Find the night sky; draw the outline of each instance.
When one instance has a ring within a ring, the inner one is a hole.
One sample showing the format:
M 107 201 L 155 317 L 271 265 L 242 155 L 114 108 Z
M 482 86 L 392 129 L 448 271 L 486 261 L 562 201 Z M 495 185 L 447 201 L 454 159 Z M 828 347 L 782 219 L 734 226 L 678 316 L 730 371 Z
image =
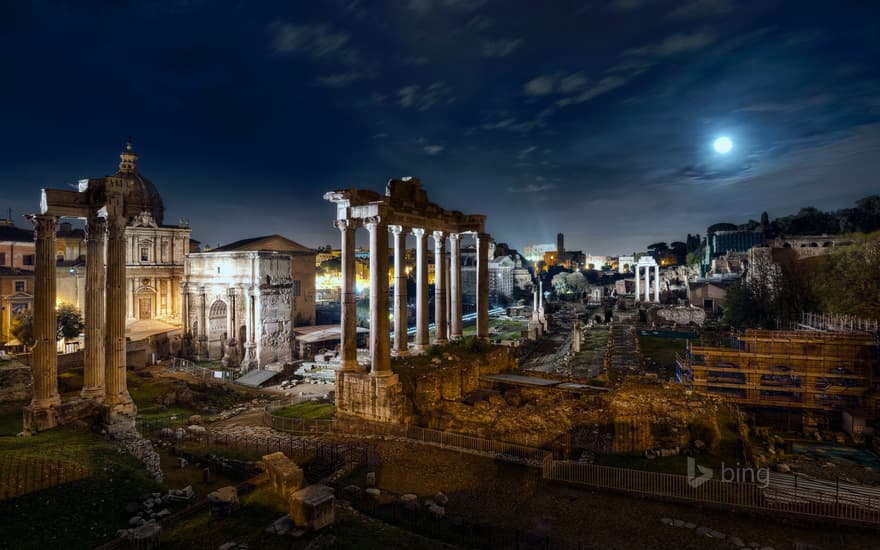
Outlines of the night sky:
M 321 199 L 325 191 L 348 187 L 382 188 L 389 177 L 420 176 L 432 200 L 447 208 L 488 215 L 487 228 L 497 240 L 516 246 L 555 241 L 556 232 L 566 233 L 566 247 L 594 254 L 630 253 L 656 241 L 680 240 L 718 221 L 742 223 L 766 210 L 774 217 L 796 212 L 802 205 L 836 210 L 880 189 L 880 2 L 685 0 L 492 1 L 472 0 L 423 0 L 311 2 L 143 1 L 0 2 L 0 59 L 2 63 L 0 155 L 0 207 L 19 215 L 37 210 L 40 187 L 61 188 L 82 178 L 114 173 L 126 136 L 132 135 L 142 172 L 156 184 L 166 204 L 166 223 L 189 218 L 195 238 L 212 245 L 277 232 L 310 246 L 338 244 L 333 205 Z M 727 156 L 712 151 L 713 139 L 728 135 L 735 146 Z

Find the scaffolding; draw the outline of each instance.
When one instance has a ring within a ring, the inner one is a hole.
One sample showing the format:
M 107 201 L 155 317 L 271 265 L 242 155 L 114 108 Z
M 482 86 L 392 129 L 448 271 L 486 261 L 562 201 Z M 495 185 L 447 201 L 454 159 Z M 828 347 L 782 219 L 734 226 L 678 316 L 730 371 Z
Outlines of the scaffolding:
M 730 347 L 689 346 L 685 355 L 677 357 L 677 374 L 680 381 L 698 393 L 723 395 L 739 405 L 828 412 L 845 410 L 864 414 L 870 418 L 877 418 L 880 393 L 880 348 L 875 334 L 865 333 L 749 330 L 732 338 Z

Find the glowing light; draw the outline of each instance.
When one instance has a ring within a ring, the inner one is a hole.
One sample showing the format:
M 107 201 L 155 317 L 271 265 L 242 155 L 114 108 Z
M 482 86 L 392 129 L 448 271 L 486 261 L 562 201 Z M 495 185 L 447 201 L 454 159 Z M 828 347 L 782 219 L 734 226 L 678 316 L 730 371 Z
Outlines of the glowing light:
M 713 142 L 713 147 L 715 151 L 721 154 L 726 154 L 731 151 L 733 147 L 733 143 L 730 138 L 725 136 L 721 136 Z

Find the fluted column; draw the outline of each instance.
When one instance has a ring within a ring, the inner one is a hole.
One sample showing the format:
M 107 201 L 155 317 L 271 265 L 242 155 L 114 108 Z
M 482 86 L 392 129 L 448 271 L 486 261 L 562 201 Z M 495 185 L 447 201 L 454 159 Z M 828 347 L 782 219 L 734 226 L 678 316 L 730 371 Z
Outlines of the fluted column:
M 87 244 L 85 319 L 84 382 L 81 397 L 103 401 L 105 393 L 105 333 L 104 326 L 106 321 L 105 306 L 105 245 L 107 228 L 106 219 L 98 217 L 88 219 L 85 227 Z
M 450 337 L 454 340 L 459 340 L 462 336 L 462 315 L 461 292 L 461 235 L 453 232 L 450 236 L 450 279 L 449 290 L 451 298 L 450 305 Z
M 337 220 L 335 224 L 341 234 L 341 278 L 340 299 L 341 303 L 340 338 L 340 370 L 358 370 L 357 354 L 356 273 L 355 268 L 356 257 L 355 252 L 356 224 L 354 220 Z
M 635 302 L 639 302 L 641 298 L 640 295 L 640 284 L 641 270 L 640 266 L 636 265 L 635 268 Z
M 477 317 L 477 337 L 481 340 L 488 341 L 488 309 L 489 295 L 488 250 L 490 242 L 490 235 L 483 233 L 478 233 L 476 238 L 477 258 L 477 291 L 476 295 Z
M 109 406 L 111 414 L 118 413 L 134 416 L 136 408 L 127 390 L 126 369 L 126 344 L 125 340 L 126 296 L 125 285 L 126 281 L 125 228 L 127 220 L 122 214 L 121 197 L 108 197 L 108 204 L 118 200 L 116 207 L 107 208 L 110 213 L 107 221 L 108 229 L 106 289 L 105 404 Z
M 394 272 L 395 276 L 393 313 L 394 317 L 394 340 L 393 355 L 398 356 L 408 356 L 407 309 L 407 292 L 406 255 L 406 233 L 403 227 L 398 225 L 389 226 L 393 235 L 394 251 Z
M 428 295 L 427 234 L 424 228 L 416 228 L 411 231 L 416 238 L 416 326 L 415 347 L 416 351 L 425 351 L 429 345 L 428 336 L 429 317 L 428 312 Z
M 31 408 L 35 411 L 45 410 L 60 405 L 60 397 L 58 393 L 57 374 L 56 312 L 55 307 L 56 284 L 55 279 L 56 269 L 55 242 L 57 218 L 53 216 L 36 215 L 31 218 L 35 228 L 35 252 L 36 258 L 35 267 L 34 308 L 33 317 L 35 342 L 32 352 L 32 374 L 33 378 Z M 43 427 L 53 427 L 58 420 L 51 414 L 50 424 Z
M 390 337 L 388 291 L 388 226 L 378 217 L 366 219 L 366 226 L 370 235 L 370 248 L 369 252 L 370 266 L 370 338 L 371 374 L 375 376 L 388 376 L 392 374 L 390 364 Z
M 659 303 L 659 265 L 654 265 L 654 301 Z
M 439 345 L 444 344 L 448 342 L 447 331 L 448 333 L 446 308 L 447 302 L 447 280 L 448 272 L 446 264 L 446 234 L 441 231 L 434 231 L 433 235 L 435 247 L 435 291 L 434 295 L 435 309 L 435 335 L 433 343 Z

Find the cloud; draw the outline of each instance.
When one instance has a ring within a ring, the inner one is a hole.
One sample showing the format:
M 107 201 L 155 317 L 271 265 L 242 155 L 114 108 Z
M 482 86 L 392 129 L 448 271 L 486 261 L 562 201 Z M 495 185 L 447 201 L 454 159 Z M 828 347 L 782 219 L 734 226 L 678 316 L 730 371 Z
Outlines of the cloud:
M 410 85 L 399 88 L 395 93 L 398 104 L 405 109 L 412 109 L 420 111 L 427 111 L 439 104 L 449 104 L 455 101 L 455 97 L 452 96 L 451 89 L 443 82 L 435 82 L 426 87 L 419 85 Z
M 429 155 L 433 156 L 438 154 L 444 151 L 445 147 L 442 145 L 434 144 L 430 144 L 432 145 L 427 145 L 423 147 L 424 151 Z
M 554 92 L 556 84 L 556 75 L 544 75 L 535 78 L 527 82 L 524 86 L 524 92 L 529 95 L 538 96 L 548 95 Z
M 368 77 L 367 73 L 354 71 L 353 72 L 349 72 L 326 75 L 321 75 L 315 78 L 315 83 L 319 85 L 331 88 L 338 88 L 347 86 L 358 80 Z
M 529 147 L 519 151 L 516 155 L 516 159 L 522 160 L 526 159 L 529 155 L 537 149 L 537 147 L 535 146 L 531 146 Z
M 326 24 L 310 25 L 297 25 L 276 21 L 270 25 L 274 51 L 279 54 L 298 53 L 307 55 L 314 59 L 335 59 L 348 64 L 356 64 L 360 59 L 358 52 L 350 46 L 350 36 L 343 31 L 339 31 Z
M 539 76 L 527 82 L 524 86 L 524 91 L 527 95 L 538 96 L 550 95 L 554 93 L 561 94 L 570 94 L 584 87 L 588 82 L 588 78 L 581 72 L 576 72 L 568 75 L 563 75 L 560 73 Z
M 714 42 L 716 38 L 715 34 L 705 31 L 701 31 L 688 34 L 682 33 L 671 35 L 659 43 L 638 48 L 626 50 L 623 55 L 631 55 L 653 57 L 667 57 L 676 55 L 690 51 L 698 50 Z
M 511 193 L 536 193 L 551 190 L 557 187 L 553 184 L 545 183 L 543 184 L 529 184 L 524 186 L 518 187 L 508 187 L 507 191 Z
M 696 17 L 709 17 L 725 15 L 733 11 L 733 3 L 729 0 L 689 0 L 684 3 L 669 13 L 669 17 L 677 18 Z
M 483 44 L 482 52 L 482 56 L 486 58 L 500 58 L 508 56 L 514 52 L 519 47 L 523 40 L 520 38 L 515 39 L 503 39 L 495 41 L 490 41 Z

